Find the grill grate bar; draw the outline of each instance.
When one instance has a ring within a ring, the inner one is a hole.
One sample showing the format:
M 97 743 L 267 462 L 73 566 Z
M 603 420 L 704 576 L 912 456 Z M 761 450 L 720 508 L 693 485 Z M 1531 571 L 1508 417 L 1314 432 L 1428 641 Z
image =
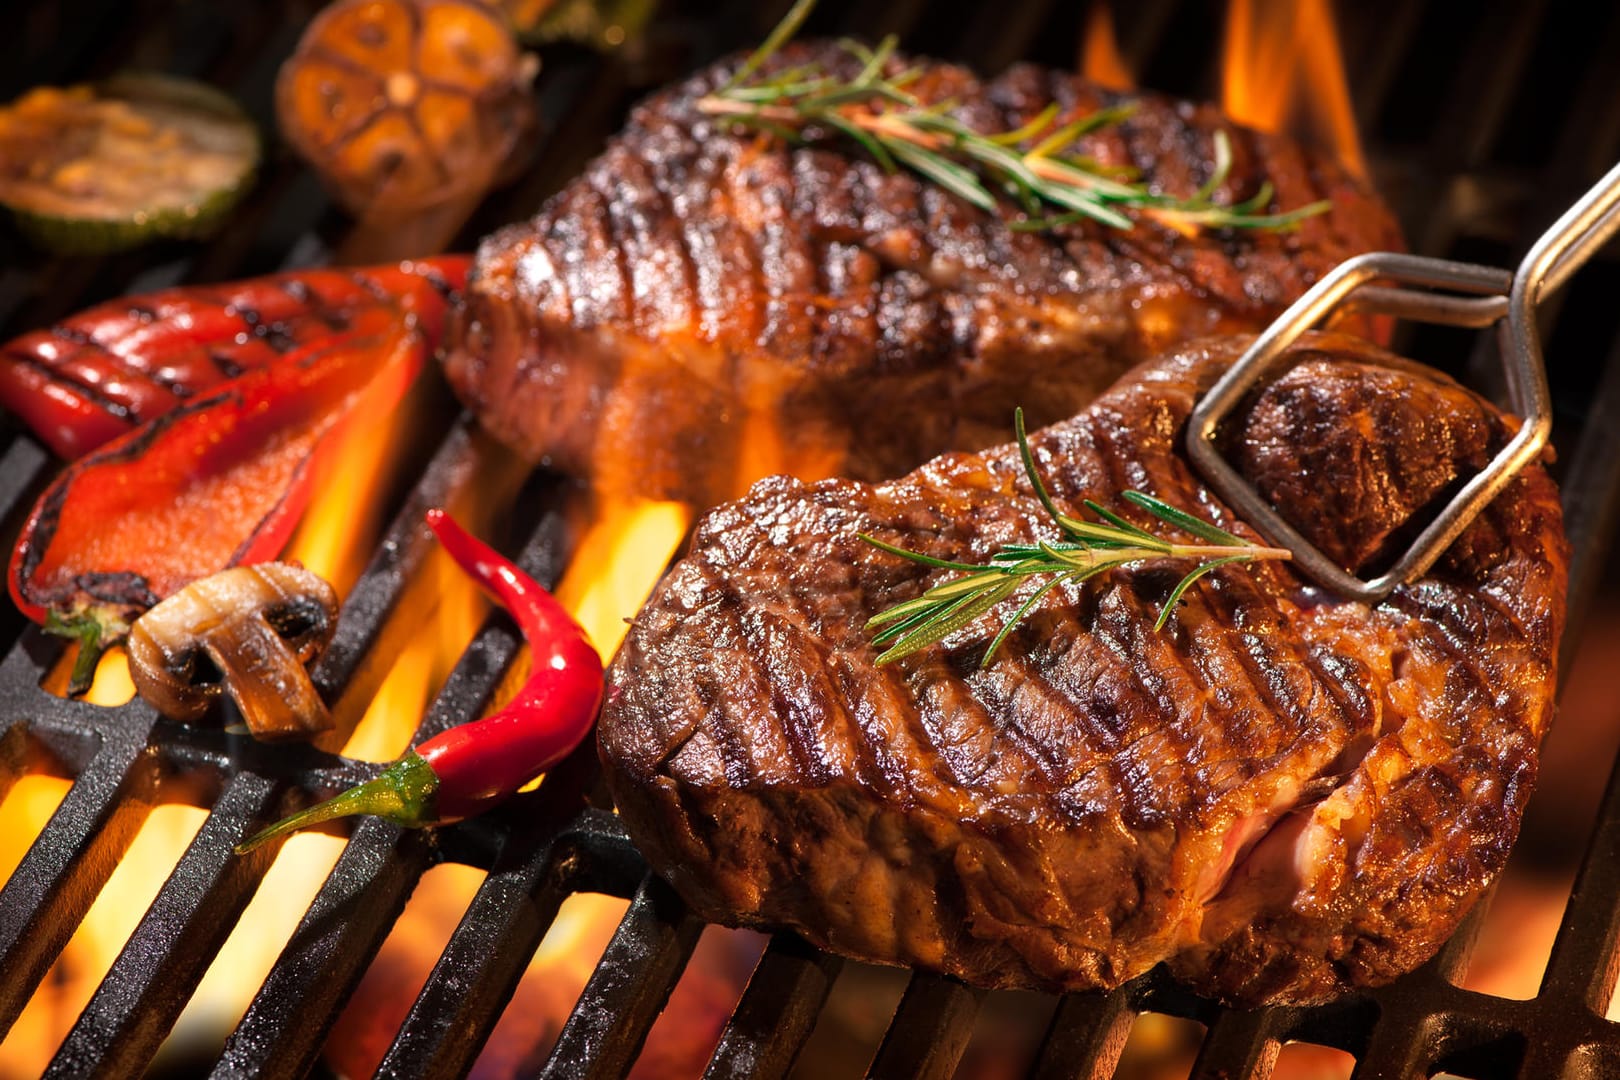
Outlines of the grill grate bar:
M 1445 1069 L 1485 1080 L 1516 1077 L 1524 1050 L 1523 1039 L 1516 1033 L 1536 1028 L 1538 1003 L 1496 998 L 1462 989 L 1440 978 L 1432 963 L 1412 974 L 1373 993 L 1380 1012 L 1352 1079 L 1408 1077 Z M 1546 1014 L 1551 1026 L 1568 1032 L 1574 1025 L 1556 1007 Z
M 261 1063 L 268 1040 L 296 1061 L 310 1064 L 349 992 L 357 984 L 429 862 L 428 847 L 417 835 L 402 841 L 400 828 L 367 818 L 361 824 L 241 1023 L 227 1044 L 221 1076 Z M 374 640 L 389 611 L 400 605 L 409 580 L 426 578 L 412 573 L 431 550 L 431 541 L 420 524 L 427 507 L 445 502 L 479 472 L 473 439 L 464 423 L 454 428 L 394 521 L 370 568 L 345 605 L 337 638 L 316 674 L 341 685 L 358 657 L 371 655 L 378 646 L 357 644 Z M 503 616 L 491 616 L 471 646 L 464 652 L 424 721 L 423 730 L 438 730 L 479 712 L 516 654 L 520 643 Z M 552 564 L 553 529 L 543 529 L 524 565 Z M 333 770 L 331 792 L 353 781 L 352 770 Z M 286 1022 L 289 1001 L 305 1003 L 298 1023 Z M 362 896 L 368 917 L 356 918 Z
M 9 444 L 0 456 L 0 539 L 8 553 L 16 535 L 12 528 L 20 529 L 26 514 L 55 471 L 52 460 L 42 447 L 31 438 L 9 430 L 10 425 L 0 425 L 0 439 L 9 438 Z M 17 642 L 28 622 L 14 604 L 0 599 L 0 642 Z M 22 714 L 12 712 L 0 715 L 15 717 Z
M 1107 994 L 1066 994 L 1059 1001 L 1041 1045 L 1039 1056 L 1031 1072 L 1033 1080 L 1100 1080 L 1112 1074 L 1138 1014 L 1130 1004 L 1128 991 L 1121 990 Z
M 620 1077 L 625 1075 L 680 975 L 702 931 L 703 923 L 691 915 L 670 886 L 649 873 L 640 884 L 619 926 L 581 994 L 539 1076 L 553 1080 L 577 1077 Z
M 1620 761 L 1611 775 L 1597 823 L 1588 844 L 1548 961 L 1540 993 L 1576 1009 L 1582 1007 L 1601 1017 L 1609 1006 L 1620 972 L 1620 907 L 1614 900 L 1620 893 L 1620 862 L 1615 853 L 1620 850 Z
M 426 511 L 433 506 L 457 507 L 476 484 L 489 506 L 505 508 L 523 474 L 496 466 L 483 439 L 472 434 L 470 418 L 463 416 L 451 427 L 416 484 L 389 525 L 368 566 L 344 600 L 335 637 L 311 673 L 325 700 L 334 701 L 332 711 L 338 730 L 346 736 L 363 713 L 407 640 L 418 628 L 417 614 L 430 614 L 437 601 L 432 576 L 418 572 L 436 545 L 422 521 Z
M 369 819 L 356 828 L 354 842 L 348 844 L 224 1048 L 212 1076 L 218 1080 L 250 1076 L 259 1080 L 304 1077 L 315 1063 L 327 1033 L 400 914 L 411 891 L 430 862 L 428 839 L 418 834 L 401 837 L 402 829 Z
M 1602 379 L 1589 404 L 1591 417 L 1608 418 L 1589 423 L 1576 445 L 1561 486 L 1566 528 L 1572 547 L 1568 600 L 1570 628 L 1562 645 L 1561 668 L 1567 672 L 1587 613 L 1614 556 L 1612 548 L 1620 521 L 1620 429 L 1612 420 L 1620 415 L 1620 340 L 1611 345 Z
M 486 877 L 412 1007 L 380 1070 L 383 1075 L 414 1076 L 458 1075 L 467 1073 L 514 991 L 527 964 L 569 891 L 568 884 L 557 871 L 553 845 L 545 841 L 512 868 L 498 868 Z
M 776 933 L 765 949 L 704 1073 L 706 1080 L 734 1077 L 768 1077 L 785 1076 L 813 1030 L 832 986 L 843 966 L 842 958 L 817 950 L 791 933 Z
M 557 809 L 577 803 L 578 787 L 567 781 L 580 772 L 578 756 L 549 776 L 539 795 L 517 800 L 521 806 L 500 812 L 506 842 L 424 985 L 380 1070 L 387 1075 L 451 1075 L 467 1073 L 510 1000 L 531 956 L 553 924 L 562 901 L 573 892 L 588 890 L 630 896 L 647 871 L 610 813 L 587 810 L 559 828 Z
M 986 992 L 946 977 L 919 972 L 912 976 L 867 1076 L 875 1080 L 906 1077 L 949 1079 L 952 1075 L 970 1039 L 980 1005 Z
M 150 1062 L 253 895 L 261 877 L 258 866 L 235 857 L 231 847 L 241 835 L 242 825 L 261 811 L 271 798 L 274 785 L 265 778 L 245 773 L 234 778 L 165 883 L 64 1042 L 47 1075 L 54 1078 L 137 1075 Z
M 571 781 L 581 773 L 578 754 L 548 777 L 538 793 L 502 810 L 500 852 L 416 999 L 380 1070 L 386 1075 L 454 1075 L 468 1072 L 512 997 L 528 963 L 570 893 L 587 890 L 630 896 L 647 870 L 610 815 L 588 810 L 568 820 L 567 811 L 578 803 L 581 792 Z
M 30 438 L 18 435 L 12 439 L 4 454 L 0 456 L 0 521 L 8 520 L 28 506 L 55 469 L 48 454 Z
M 107 744 L 82 770 L 54 814 L 0 892 L 0 970 L 7 972 L 0 984 L 0 1030 L 9 1030 L 112 872 L 151 807 L 157 786 L 154 763 L 145 750 L 147 728 L 139 723 L 141 716 L 151 717 L 150 709 L 127 709 L 123 718 L 131 724 L 125 736 Z M 38 635 L 31 630 L 12 660 Z M 15 672 L 20 665 L 9 663 L 0 672 Z
M 1516 1031 L 1503 1034 L 1512 1057 L 1518 1064 L 1518 1069 L 1508 1075 L 1524 1080 L 1535 1080 L 1542 1077 L 1558 1077 L 1562 1080 L 1603 1080 L 1616 1074 L 1611 1070 L 1593 1069 L 1590 1051 L 1604 1048 L 1605 1032 L 1596 1029 L 1603 1025 L 1596 1017 L 1575 1013 L 1578 1022 L 1570 1023 L 1567 1018 L 1571 1015 L 1567 1009 L 1548 1007 L 1552 1002 L 1542 1002 L 1532 1023 L 1548 1035 L 1529 1041 Z M 1613 1045 L 1603 1051 L 1613 1061 Z
M 1433 958 L 1420 970 L 1431 974 L 1436 978 L 1453 985 L 1464 976 L 1476 942 L 1494 894 L 1494 886 L 1480 900 L 1469 914 L 1463 918 L 1457 929 Z
M 1280 1036 L 1287 1010 L 1269 1009 L 1242 1011 L 1223 1009 L 1209 1028 L 1191 1073 L 1191 1080 L 1232 1080 L 1239 1077 L 1268 1077 L 1280 1051 Z
M 1412 1076 L 1426 1075 L 1430 1058 L 1426 1049 L 1433 1041 L 1431 1034 L 1435 1022 L 1428 1008 L 1416 1013 L 1395 1013 L 1384 1016 L 1370 1037 L 1365 1053 L 1359 1058 L 1351 1080 L 1409 1080 Z
M 684 966 L 702 927 L 646 869 L 610 813 L 579 809 L 597 775 L 586 751 L 499 813 L 431 837 L 363 821 L 229 1043 L 215 1076 L 298 1076 L 314 1068 L 327 1033 L 428 866 L 445 859 L 490 871 L 395 1044 L 384 1073 L 465 1072 L 510 994 L 513 968 L 532 953 L 566 892 L 601 891 L 635 898 L 546 1066 L 548 1075 L 623 1075 Z M 217 945 L 207 939 L 268 866 L 269 853 L 231 865 L 218 854 L 254 822 L 370 774 L 371 767 L 313 751 L 220 750 L 221 738 L 157 723 L 140 704 L 113 712 L 56 700 L 35 684 L 62 649 L 7 610 L 0 618 L 0 641 L 18 642 L 0 669 L 5 778 L 42 769 L 78 778 L 40 841 L 0 893 L 0 1019 L 14 1019 L 156 800 L 206 797 L 163 782 L 181 772 L 223 787 L 210 817 L 59 1054 L 56 1072 L 135 1071 L 173 1019 L 172 988 L 193 985 Z M 1474 1076 L 1620 1075 L 1620 1030 L 1599 1016 L 1615 983 L 1618 876 L 1609 854 L 1620 847 L 1620 774 L 1612 783 L 1536 1001 L 1514 1002 L 1459 990 L 1451 981 L 1466 965 L 1471 928 L 1421 973 L 1385 991 L 1320 1008 L 1224 1013 L 1150 975 L 1112 994 L 1061 997 L 1032 1070 L 1039 1077 L 1111 1075 L 1138 1013 L 1157 1011 L 1208 1024 L 1197 1074 L 1265 1075 L 1280 1040 L 1299 1037 L 1357 1055 L 1357 1077 L 1404 1076 L 1440 1067 Z M 1422 140 L 1410 148 L 1370 148 L 1390 186 L 1420 247 L 1487 240 L 1504 246 L 1569 184 L 1607 164 L 1620 137 L 1620 103 L 1606 74 L 1593 67 L 1562 130 L 1554 165 L 1537 172 L 1491 163 L 1551 7 L 1489 4 Z M 307 171 L 277 156 L 229 231 L 202 247 L 101 260 L 45 260 L 0 270 L 0 323 L 48 318 L 143 282 L 230 278 L 346 250 L 341 223 Z M 430 603 L 420 511 L 491 475 L 464 420 L 453 427 L 345 604 L 336 641 L 315 674 L 346 731 L 393 659 L 403 632 Z M 623 63 L 565 50 L 547 58 L 537 92 L 545 119 L 540 163 L 521 184 L 486 201 L 463 239 L 526 215 L 593 152 L 637 81 L 676 75 L 711 52 L 755 40 L 787 3 L 768 13 L 733 3 L 737 18 L 683 31 L 700 41 L 673 63 L 669 25 L 650 54 Z M 786 1073 L 817 1021 L 843 962 L 783 933 L 766 949 L 709 1064 L 710 1076 Z M 921 0 L 881 9 L 828 5 L 813 25 L 870 34 L 893 28 L 993 74 L 1003 56 L 1070 41 L 1075 14 L 1058 6 L 941 23 Z M 952 1072 L 970 1040 L 981 994 L 946 980 L 914 977 L 872 1068 L 873 1075 Z M 1620 480 L 1620 436 L 1592 421 L 1572 454 L 1565 494 L 1576 551 L 1571 627 L 1604 568 Z M 251 31 L 213 36 L 170 66 L 222 76 L 263 117 L 270 78 L 315 3 L 300 0 L 292 17 L 275 5 L 254 12 Z M 1425 52 L 1425 8 L 1411 4 L 1394 20 L 1346 37 L 1361 116 L 1383 110 L 1403 68 Z M 518 647 L 508 621 L 488 620 L 423 723 L 427 733 L 477 714 Z M 1168 0 L 1116 6 L 1123 46 L 1139 71 L 1185 36 Z M 0 519 L 12 525 L 54 465 L 32 440 L 9 431 L 0 463 Z M 82 30 L 95 20 L 73 21 L 76 53 L 30 50 L 26 70 L 94 73 L 130 49 Z M 145 55 L 173 56 L 182 34 L 143 13 L 138 37 Z M 1588 417 L 1620 415 L 1620 347 L 1616 347 Z M 529 551 L 554 577 L 563 544 L 531 542 Z M 560 516 L 548 504 L 539 531 L 561 534 Z M 114 10 L 102 0 L 75 0 L 74 10 Z M 1620 40 L 1620 16 L 1601 28 L 1607 42 Z M 137 964 L 151 950 L 159 967 Z

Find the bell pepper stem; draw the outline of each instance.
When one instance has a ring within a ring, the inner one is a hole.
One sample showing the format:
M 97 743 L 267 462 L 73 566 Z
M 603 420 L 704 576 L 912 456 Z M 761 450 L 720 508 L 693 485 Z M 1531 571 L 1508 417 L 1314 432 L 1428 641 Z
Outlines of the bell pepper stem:
M 343 817 L 364 814 L 373 815 L 406 827 L 421 827 L 435 823 L 434 803 L 439 780 L 431 765 L 413 750 L 372 779 L 287 817 L 261 831 L 235 847 L 237 855 L 245 854 L 264 844 L 319 823 Z
M 69 696 L 80 697 L 90 689 L 100 658 L 108 647 L 124 639 L 129 631 L 129 622 L 109 612 L 95 607 L 89 607 L 69 615 L 53 610 L 48 613 L 44 629 L 48 633 L 78 641 L 78 649 L 67 689 Z

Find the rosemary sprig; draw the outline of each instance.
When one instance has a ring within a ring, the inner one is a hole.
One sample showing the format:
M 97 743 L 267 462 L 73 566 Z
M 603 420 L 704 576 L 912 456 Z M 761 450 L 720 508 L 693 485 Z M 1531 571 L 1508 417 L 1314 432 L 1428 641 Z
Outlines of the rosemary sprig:
M 839 44 L 862 65 L 854 78 L 835 77 L 821 64 L 807 64 L 762 77 L 759 69 L 795 35 L 817 0 L 800 0 L 722 88 L 698 100 L 698 108 L 798 144 L 834 134 L 859 144 L 887 172 L 906 167 L 984 211 L 996 213 L 998 203 L 987 178 L 1018 202 L 1026 216 L 1011 223 L 1014 229 L 1035 232 L 1088 218 L 1122 230 L 1134 227 L 1124 207 L 1190 235 L 1205 227 L 1287 230 L 1331 207 L 1325 200 L 1279 213 L 1266 212 L 1274 193 L 1268 182 L 1253 197 L 1235 205 L 1217 204 L 1213 197 L 1229 176 L 1233 158 L 1229 139 L 1223 130 L 1215 132 L 1213 169 L 1207 182 L 1188 199 L 1157 194 L 1126 170 L 1111 169 L 1070 150 L 1081 136 L 1124 119 L 1134 108 L 1127 104 L 1064 120 L 1056 103 L 1020 129 L 998 134 L 981 134 L 951 115 L 952 100 L 925 104 L 907 90 L 923 73 L 915 67 L 888 73 L 897 40 L 891 34 L 875 50 L 847 39 Z
M 1290 550 L 1256 545 L 1138 490 L 1124 491 L 1121 497 L 1162 521 L 1204 541 L 1188 545 L 1167 540 L 1133 524 L 1089 499 L 1083 504 L 1100 520 L 1082 521 L 1059 511 L 1038 474 L 1020 409 L 1015 412 L 1015 430 L 1025 470 L 1042 505 L 1066 537 L 1063 541 L 1005 545 L 991 556 L 988 564 L 957 563 L 902 548 L 862 533 L 861 538 L 877 548 L 923 565 L 962 572 L 960 576 L 934 586 L 915 598 L 890 607 L 869 620 L 866 627 L 877 631 L 873 644 L 889 646 L 876 662 L 885 665 L 934 644 L 1013 596 L 1025 581 L 1050 575 L 1005 621 L 980 660 L 987 667 L 1007 637 L 1049 592 L 1066 582 L 1080 583 L 1107 570 L 1147 559 L 1189 559 L 1197 562 L 1166 598 L 1154 627 L 1161 630 L 1188 587 L 1217 567 L 1259 560 L 1291 559 Z

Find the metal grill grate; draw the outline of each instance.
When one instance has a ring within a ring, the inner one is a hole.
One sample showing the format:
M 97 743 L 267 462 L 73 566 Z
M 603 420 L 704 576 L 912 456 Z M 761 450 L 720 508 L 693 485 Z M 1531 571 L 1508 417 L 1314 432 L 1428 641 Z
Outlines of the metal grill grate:
M 426 869 L 443 860 L 488 871 L 387 1055 L 384 1074 L 435 1076 L 467 1072 L 565 897 L 586 890 L 626 897 L 631 904 L 540 1072 L 547 1076 L 624 1074 L 704 929 L 645 867 L 596 792 L 594 756 L 587 747 L 534 791 L 488 817 L 427 836 L 364 819 L 214 1068 L 216 1075 L 302 1076 L 315 1069 L 328 1031 Z M 38 687 L 60 649 L 5 606 L 0 615 L 0 797 L 28 772 L 72 778 L 73 787 L 0 896 L 0 1031 L 14 1023 L 153 805 L 182 800 L 210 814 L 50 1066 L 51 1076 L 133 1075 L 146 1068 L 268 867 L 268 857 L 235 858 L 230 847 L 251 822 L 369 775 L 366 766 L 311 749 L 270 748 L 161 721 L 139 701 L 112 711 L 56 698 Z M 1423 253 L 1510 264 L 1540 228 L 1620 154 L 1620 9 L 1593 20 L 1576 5 L 1435 2 L 1345 7 L 1346 62 L 1377 179 Z M 1450 1072 L 1474 1077 L 1620 1076 L 1620 1027 L 1603 1018 L 1620 964 L 1620 782 L 1605 799 L 1538 996 L 1518 1002 L 1457 988 L 1478 917 L 1426 968 L 1384 990 L 1319 1009 L 1222 1010 L 1151 974 L 1113 994 L 1047 999 L 1052 1018 L 1029 1067 L 1038 1077 L 1108 1076 L 1140 1013 L 1185 1017 L 1206 1027 L 1195 1077 L 1263 1076 L 1290 1039 L 1336 1047 L 1356 1057 L 1358 1078 Z M 0 100 L 34 84 L 93 77 L 133 62 L 198 75 L 224 85 L 267 121 L 271 80 L 317 3 L 214 4 L 209 0 L 73 0 L 32 6 L 0 57 Z M 345 257 L 356 242 L 305 171 L 278 155 L 230 232 L 201 248 L 164 247 L 102 261 L 49 261 L 0 240 L 0 334 L 7 336 L 109 296 L 187 281 L 219 280 Z M 784 5 L 706 4 L 665 4 L 641 53 L 607 60 L 566 48 L 549 55 L 537 87 L 545 130 L 537 169 L 478 209 L 455 246 L 524 214 L 575 172 L 640 92 L 726 50 L 757 40 Z M 1620 474 L 1620 314 L 1604 298 L 1620 280 L 1620 263 L 1600 262 L 1549 319 L 1566 508 L 1575 550 L 1571 642 L 1611 556 Z M 420 600 L 414 580 L 429 543 L 418 525 L 423 508 L 452 497 L 477 469 L 483 450 L 465 420 L 443 415 L 429 425 L 428 451 L 375 556 L 346 601 L 337 638 L 316 672 L 325 696 L 349 703 L 369 697 Z M 898 30 L 911 48 L 995 70 L 1017 57 L 1071 64 L 1084 16 L 1083 5 L 829 4 L 810 29 L 870 36 Z M 789 1070 L 847 965 L 786 934 L 771 939 L 714 1052 L 708 1076 L 779 1075 Z M 872 1076 L 951 1076 L 991 995 L 921 973 L 910 978 L 869 1069 Z M 1141 0 L 1115 9 L 1123 52 L 1148 86 L 1189 95 L 1213 90 L 1220 11 L 1211 5 Z M 510 622 L 495 616 L 481 629 L 422 723 L 430 733 L 478 712 L 518 649 Z M 544 581 L 554 578 L 565 556 L 559 489 L 539 476 L 516 501 L 522 563 Z M 27 436 L 0 426 L 0 539 L 9 539 L 54 465 Z M 1469 340 L 1409 332 L 1401 347 L 1477 382 L 1496 366 Z

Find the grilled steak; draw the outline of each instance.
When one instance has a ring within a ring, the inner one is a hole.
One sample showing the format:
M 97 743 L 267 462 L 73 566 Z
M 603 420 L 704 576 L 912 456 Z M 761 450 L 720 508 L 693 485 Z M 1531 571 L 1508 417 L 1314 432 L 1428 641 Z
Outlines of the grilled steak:
M 1048 595 L 985 671 L 977 664 L 1007 605 L 932 648 L 880 669 L 864 621 L 949 575 L 868 547 L 858 532 L 943 558 L 980 563 L 1002 544 L 1057 537 L 1009 447 L 947 455 L 892 483 L 770 479 L 704 518 L 691 548 L 638 617 L 613 669 L 599 745 L 621 816 L 648 858 L 707 920 L 792 929 L 838 953 L 943 971 L 980 985 L 1058 989 L 1109 988 L 1162 962 L 1199 990 L 1233 1002 L 1309 1002 L 1392 978 L 1430 956 L 1504 864 L 1535 774 L 1538 746 L 1551 715 L 1568 558 L 1555 488 L 1539 465 L 1524 472 L 1426 576 L 1372 608 L 1305 585 L 1283 562 L 1221 568 L 1193 587 L 1161 633 L 1152 622 L 1186 565 L 1138 563 Z M 1304 533 L 1354 567 L 1374 560 L 1511 435 L 1500 413 L 1449 380 L 1347 336 L 1315 335 L 1293 352 L 1294 366 L 1257 393 L 1233 422 L 1229 456 Z M 1193 400 L 1247 343 L 1241 338 L 1194 343 L 1129 375 L 1080 415 L 1033 436 L 1034 454 L 1060 506 L 1091 498 L 1147 526 L 1117 495 L 1136 487 L 1252 537 L 1189 470 L 1181 441 Z
M 601 155 L 531 221 L 507 227 L 484 242 L 446 362 L 451 383 L 491 431 L 521 452 L 604 487 L 711 505 L 773 471 L 876 479 L 894 476 L 947 449 L 973 449 L 1000 441 L 1015 402 L 1038 424 L 1070 416 L 1130 366 L 1194 335 L 1259 328 L 1331 266 L 1352 254 L 1401 245 L 1391 217 L 1365 188 L 1328 157 L 1288 140 L 1236 128 L 1213 107 L 1133 93 L 1134 115 L 1082 138 L 1076 149 L 1111 165 L 1130 166 L 1168 194 L 1191 195 L 1213 171 L 1213 132 L 1230 133 L 1235 164 L 1216 199 L 1234 203 L 1273 183 L 1279 210 L 1331 198 L 1333 209 L 1289 234 L 1234 229 L 1188 237 L 1148 219 L 1128 232 L 1086 222 L 1043 233 L 1022 232 L 907 172 L 892 174 L 832 141 L 796 150 L 705 116 L 694 103 L 729 75 L 729 61 L 647 101 Z M 925 61 L 926 77 L 910 88 L 926 101 L 953 99 L 962 120 L 983 131 L 1015 130 L 1056 100 L 1066 119 L 1124 100 L 1070 75 L 1025 65 L 986 83 L 960 67 Z M 829 46 L 804 46 L 779 56 L 781 65 L 816 59 L 849 75 L 847 53 Z

